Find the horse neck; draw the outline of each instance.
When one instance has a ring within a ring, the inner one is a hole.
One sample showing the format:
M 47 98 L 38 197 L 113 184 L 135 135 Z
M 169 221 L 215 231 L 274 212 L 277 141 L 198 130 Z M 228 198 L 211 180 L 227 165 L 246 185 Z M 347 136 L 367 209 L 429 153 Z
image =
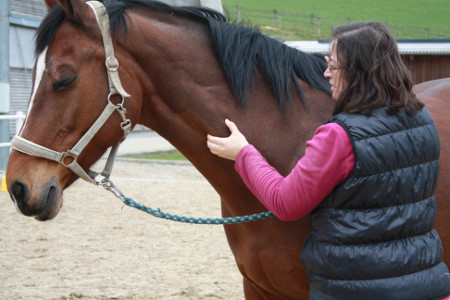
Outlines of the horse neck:
M 205 167 L 205 160 L 217 160 L 206 150 L 206 132 L 218 133 L 218 128 L 222 129 L 222 134 L 226 133 L 223 127 L 223 120 L 230 107 L 228 99 L 233 99 L 212 48 L 212 43 L 207 37 L 207 28 L 194 22 L 174 17 L 161 17 L 158 13 L 135 11 L 129 13 L 130 21 L 128 36 L 120 46 L 126 49 L 134 59 L 137 73 L 142 75 L 137 80 L 142 91 L 142 108 L 140 113 L 139 122 L 155 131 L 170 142 L 179 150 L 208 178 L 215 177 L 210 175 L 212 171 Z
M 280 172 L 285 175 L 290 171 L 302 154 L 307 138 L 311 138 L 315 128 L 329 116 L 329 110 L 319 106 L 330 105 L 313 98 L 310 99 L 310 111 L 306 111 L 295 92 L 287 113 L 283 115 L 266 83 L 258 75 L 248 107 L 243 108 L 238 105 L 227 83 L 209 37 L 209 31 L 201 24 L 174 18 L 170 21 L 163 20 L 157 15 L 151 17 L 137 14 L 132 17 L 133 30 L 129 34 L 128 48 L 146 76 L 142 81 L 142 85 L 144 101 L 140 119 L 142 124 L 156 131 L 170 142 L 187 157 L 210 182 L 223 198 L 232 198 L 232 192 L 246 190 L 233 168 L 233 163 L 219 158 L 211 154 L 206 147 L 206 133 L 226 137 L 229 133 L 224 124 L 225 117 L 236 122 L 247 137 Z M 309 91 L 310 86 L 304 85 L 309 94 L 321 100 L 330 98 L 320 93 Z M 264 134 L 260 133 L 263 127 Z

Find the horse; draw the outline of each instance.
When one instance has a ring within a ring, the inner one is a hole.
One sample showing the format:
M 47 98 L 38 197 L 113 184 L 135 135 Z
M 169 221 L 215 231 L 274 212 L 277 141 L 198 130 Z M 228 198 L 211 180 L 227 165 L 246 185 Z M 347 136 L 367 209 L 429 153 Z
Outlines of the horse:
M 109 148 L 119 144 L 131 127 L 141 124 L 157 132 L 186 156 L 220 195 L 222 217 L 233 217 L 267 211 L 245 186 L 235 171 L 233 162 L 213 156 L 206 147 L 206 133 L 224 137 L 230 133 L 222 121 L 226 118 L 233 120 L 248 139 L 282 175 L 287 175 L 304 153 L 305 142 L 312 137 L 315 130 L 331 116 L 333 105 L 328 81 L 323 76 L 326 64 L 322 56 L 303 53 L 261 33 L 253 28 L 228 22 L 222 15 L 204 8 L 174 7 L 156 1 L 134 0 L 103 0 L 110 19 L 111 38 L 104 40 L 92 5 L 81 0 L 45 0 L 50 11 L 39 27 L 36 38 L 36 62 L 33 72 L 33 85 L 27 117 L 9 159 L 6 175 L 7 188 L 16 206 L 23 214 L 44 221 L 55 217 L 61 209 L 64 190 L 80 177 L 99 185 L 89 169 Z M 225 234 L 243 280 L 245 299 L 308 299 L 308 284 L 305 272 L 298 258 L 310 230 L 309 217 L 284 223 L 276 218 L 255 222 L 224 225 Z M 436 227 L 441 234 L 445 232 L 445 223 L 449 216 L 448 195 L 443 190 L 446 184 L 441 176 L 438 193 L 439 211 Z M 442 100 L 450 90 L 447 80 L 440 89 L 445 93 L 428 95 L 429 88 L 416 87 L 418 94 L 444 103 L 433 113 L 442 113 L 449 108 Z M 443 236 L 444 248 L 450 244 L 449 236 Z M 446 123 L 443 116 L 439 126 Z
M 450 220 L 450 183 L 448 179 L 448 175 L 450 171 L 450 121 L 446 115 L 450 110 L 450 78 L 444 78 L 435 80 L 424 82 L 414 86 L 413 90 L 416 94 L 425 104 L 432 116 L 438 131 L 440 142 L 440 171 L 438 185 L 436 192 L 437 206 L 437 213 L 435 227 L 441 238 L 444 248 L 447 252 L 444 251 L 444 260 L 448 267 L 450 262 L 450 254 L 448 251 L 450 248 L 450 233 L 448 230 L 448 220 Z

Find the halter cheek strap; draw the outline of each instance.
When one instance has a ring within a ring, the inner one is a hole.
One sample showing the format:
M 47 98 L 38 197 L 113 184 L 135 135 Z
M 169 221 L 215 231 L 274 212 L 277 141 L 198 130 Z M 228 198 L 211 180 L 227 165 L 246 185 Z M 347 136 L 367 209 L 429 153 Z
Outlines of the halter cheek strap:
M 126 92 L 122 86 L 118 73 L 119 63 L 114 54 L 114 50 L 111 37 L 110 30 L 110 24 L 108 15 L 106 10 L 103 4 L 97 1 L 88 1 L 87 3 L 93 10 L 98 24 L 100 28 L 103 41 L 106 59 L 105 64 L 108 72 L 109 86 L 111 94 L 119 94 L 123 97 L 130 97 L 130 95 Z
M 70 150 L 63 152 L 58 152 L 37 144 L 18 136 L 12 137 L 11 146 L 13 149 L 32 156 L 39 157 L 55 161 L 70 169 L 81 178 L 89 182 L 99 185 L 104 185 L 105 179 L 107 179 L 111 173 L 115 157 L 119 146 L 133 128 L 130 120 L 126 118 L 126 111 L 123 105 L 125 97 L 131 97 L 123 88 L 118 73 L 119 64 L 114 55 L 114 50 L 110 34 L 110 27 L 109 18 L 105 8 L 99 1 L 90 1 L 86 3 L 92 8 L 101 31 L 105 52 L 106 59 L 105 61 L 108 77 L 110 94 L 108 96 L 106 107 L 98 118 L 85 134 L 81 138 Z M 101 183 L 95 179 L 100 173 L 95 172 L 89 169 L 86 171 L 78 164 L 77 158 L 99 130 L 102 128 L 114 111 L 118 112 L 122 119 L 122 121 L 120 125 L 123 131 L 123 138 L 118 144 L 112 147 L 104 169 L 101 173 L 105 178 Z M 111 102 L 110 97 L 117 94 L 122 98 L 121 104 L 115 104 Z

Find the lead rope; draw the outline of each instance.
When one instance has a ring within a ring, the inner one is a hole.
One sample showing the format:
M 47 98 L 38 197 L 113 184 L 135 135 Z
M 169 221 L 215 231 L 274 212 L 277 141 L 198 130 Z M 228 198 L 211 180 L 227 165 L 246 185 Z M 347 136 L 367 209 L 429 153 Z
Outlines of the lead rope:
M 243 216 L 236 217 L 222 218 L 197 218 L 181 216 L 171 214 L 163 212 L 159 209 L 154 209 L 150 207 L 137 202 L 130 198 L 125 196 L 109 178 L 105 178 L 100 185 L 104 187 L 107 190 L 111 192 L 118 198 L 126 205 L 140 210 L 149 214 L 155 217 L 169 220 L 179 222 L 195 224 L 209 224 L 213 225 L 232 224 L 242 223 L 262 220 L 274 217 L 273 213 L 269 211 L 261 213 Z

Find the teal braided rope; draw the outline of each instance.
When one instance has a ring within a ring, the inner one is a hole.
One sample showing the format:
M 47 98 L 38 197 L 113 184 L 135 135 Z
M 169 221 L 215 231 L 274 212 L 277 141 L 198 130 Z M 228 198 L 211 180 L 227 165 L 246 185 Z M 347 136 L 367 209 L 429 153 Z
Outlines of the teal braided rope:
M 223 218 L 196 218 L 180 216 L 170 214 L 162 212 L 159 208 L 155 209 L 136 202 L 130 198 L 124 197 L 123 202 L 127 205 L 145 212 L 155 217 L 161 218 L 174 221 L 187 223 L 198 224 L 210 224 L 214 225 L 242 223 L 262 220 L 274 217 L 274 214 L 270 211 L 262 213 L 244 216 L 237 217 Z

